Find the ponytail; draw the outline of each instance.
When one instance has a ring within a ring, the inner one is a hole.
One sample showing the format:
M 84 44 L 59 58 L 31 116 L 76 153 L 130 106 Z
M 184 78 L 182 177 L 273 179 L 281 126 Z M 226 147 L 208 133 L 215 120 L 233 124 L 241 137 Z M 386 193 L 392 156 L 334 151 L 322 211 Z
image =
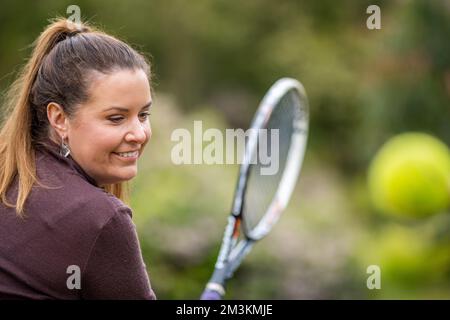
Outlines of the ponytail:
M 150 79 L 149 65 L 144 57 L 135 51 L 126 44 L 112 37 L 85 25 L 73 23 L 64 19 L 56 19 L 43 31 L 34 44 L 32 55 L 8 91 L 6 98 L 6 116 L 0 132 L 0 203 L 10 207 L 15 207 L 18 215 L 23 216 L 26 199 L 35 183 L 41 185 L 37 179 L 35 157 L 35 147 L 48 137 L 50 128 L 46 111 L 47 103 L 54 102 L 60 104 L 69 117 L 73 114 L 76 105 L 87 100 L 88 94 L 88 84 L 86 80 L 86 74 L 93 69 L 105 73 L 116 67 L 134 69 L 143 69 Z M 116 184 L 103 186 L 105 190 L 125 201 L 128 186 L 125 182 Z M 7 198 L 7 191 L 16 179 L 18 183 L 18 192 L 15 206 Z

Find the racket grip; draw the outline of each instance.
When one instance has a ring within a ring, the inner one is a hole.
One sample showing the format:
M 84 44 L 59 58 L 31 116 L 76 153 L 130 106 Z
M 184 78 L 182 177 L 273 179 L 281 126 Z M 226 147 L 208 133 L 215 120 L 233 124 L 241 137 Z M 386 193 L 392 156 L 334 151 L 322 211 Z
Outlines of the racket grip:
M 201 296 L 200 300 L 221 300 L 222 298 L 221 294 L 218 292 L 214 290 L 209 289 L 205 289 Z

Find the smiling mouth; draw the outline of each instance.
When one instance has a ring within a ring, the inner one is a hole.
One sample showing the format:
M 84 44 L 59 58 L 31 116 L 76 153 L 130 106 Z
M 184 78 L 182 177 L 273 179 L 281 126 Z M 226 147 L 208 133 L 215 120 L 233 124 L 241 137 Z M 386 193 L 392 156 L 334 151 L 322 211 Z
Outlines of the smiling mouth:
M 137 149 L 136 151 L 126 152 L 112 152 L 122 158 L 127 158 L 134 159 L 138 157 L 139 156 L 139 152 Z

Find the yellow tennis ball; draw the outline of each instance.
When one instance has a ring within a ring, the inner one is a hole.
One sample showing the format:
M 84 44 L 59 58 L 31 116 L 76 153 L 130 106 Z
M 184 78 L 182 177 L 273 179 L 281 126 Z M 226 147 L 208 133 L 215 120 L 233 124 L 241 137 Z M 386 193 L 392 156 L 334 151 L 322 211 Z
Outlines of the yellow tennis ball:
M 394 137 L 381 147 L 369 167 L 368 180 L 369 191 L 373 203 L 378 210 L 393 215 L 418 218 L 427 216 L 444 211 L 449 207 L 450 199 L 450 151 L 445 144 L 433 136 L 422 133 L 405 133 Z

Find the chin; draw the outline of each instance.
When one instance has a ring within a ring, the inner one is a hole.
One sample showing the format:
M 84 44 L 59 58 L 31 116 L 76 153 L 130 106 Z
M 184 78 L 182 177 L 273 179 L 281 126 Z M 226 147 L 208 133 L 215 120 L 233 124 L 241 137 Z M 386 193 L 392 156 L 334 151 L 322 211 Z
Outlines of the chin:
M 120 176 L 120 178 L 121 181 L 118 182 L 127 181 L 132 179 L 137 175 L 137 171 L 135 170 L 130 170 L 130 172 L 127 172 Z
M 114 184 L 128 181 L 132 179 L 136 176 L 137 172 L 133 170 L 133 171 L 128 172 L 124 172 L 123 174 L 113 176 L 108 179 L 107 178 L 108 184 Z

